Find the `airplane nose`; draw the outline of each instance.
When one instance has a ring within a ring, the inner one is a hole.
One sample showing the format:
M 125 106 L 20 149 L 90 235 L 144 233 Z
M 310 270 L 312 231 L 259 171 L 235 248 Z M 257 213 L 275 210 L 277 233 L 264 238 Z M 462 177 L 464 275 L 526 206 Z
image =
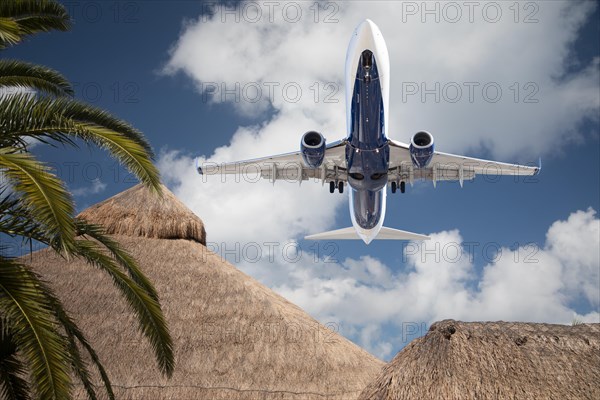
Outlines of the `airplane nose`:
M 358 25 L 358 29 L 356 29 L 358 35 L 363 36 L 370 35 L 368 36 L 373 36 L 373 23 L 370 19 L 366 19 Z
M 357 28 L 357 34 L 360 36 L 366 36 L 375 37 L 379 32 L 379 30 L 377 26 L 369 19 L 365 19 L 365 20 L 361 22 Z

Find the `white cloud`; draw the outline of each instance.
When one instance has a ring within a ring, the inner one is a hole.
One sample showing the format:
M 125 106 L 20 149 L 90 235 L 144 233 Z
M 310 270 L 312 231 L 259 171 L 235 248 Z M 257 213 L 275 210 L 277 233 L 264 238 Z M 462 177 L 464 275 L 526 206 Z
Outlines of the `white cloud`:
M 106 189 L 107 185 L 99 179 L 95 179 L 91 181 L 91 186 L 77 188 L 70 191 L 75 196 L 86 196 L 99 193 Z
M 563 279 L 564 284 L 574 296 L 584 296 L 590 303 L 596 307 L 600 304 L 600 292 L 598 285 L 600 278 L 600 272 L 598 268 L 600 256 L 598 249 L 600 241 L 600 226 L 594 210 L 590 208 L 586 211 L 579 211 L 570 215 L 567 221 L 558 221 L 553 224 L 548 231 L 547 236 L 548 251 L 565 267 Z
M 295 263 L 275 261 L 270 264 L 265 260 L 258 264 L 240 262 L 240 267 L 261 280 L 323 322 L 339 322 L 341 331 L 378 356 L 389 357 L 391 351 L 414 337 L 406 334 L 423 329 L 428 324 L 440 319 L 526 321 L 570 324 L 575 318 L 588 322 L 600 322 L 598 310 L 598 294 L 600 290 L 599 230 L 600 222 L 592 209 L 572 213 L 567 220 L 555 222 L 549 229 L 545 246 L 541 248 L 525 246 L 514 249 L 502 248 L 490 263 L 484 266 L 480 277 L 477 273 L 471 256 L 485 246 L 465 245 L 458 231 L 434 233 L 431 241 L 420 244 L 410 244 L 404 247 L 404 265 L 389 266 L 370 256 L 330 263 L 314 262 L 309 256 Z M 577 314 L 574 302 L 582 298 L 590 312 L 584 315 Z M 279 279 L 277 275 L 288 275 L 286 280 Z M 255 274 L 262 267 L 262 273 Z
M 483 144 L 497 157 L 510 159 L 518 157 L 531 161 L 558 148 L 565 140 L 578 140 L 577 125 L 586 118 L 597 118 L 596 111 L 600 105 L 598 59 L 590 65 L 580 65 L 580 72 L 567 76 L 568 70 L 574 63 L 570 47 L 576 39 L 578 30 L 595 7 L 595 2 L 542 2 L 534 9 L 522 5 L 517 17 L 511 3 L 500 3 L 500 20 L 493 23 L 496 8 L 482 3 L 472 9 L 457 2 L 462 16 L 457 23 L 451 23 L 455 12 L 441 3 L 409 2 L 418 8 L 413 16 L 407 4 L 395 2 L 358 2 L 337 3 L 340 8 L 334 15 L 338 23 L 321 22 L 334 10 L 322 10 L 315 24 L 314 3 L 293 3 L 303 6 L 302 18 L 294 24 L 283 18 L 281 9 L 274 9 L 273 22 L 269 22 L 267 6 L 262 5 L 263 17 L 258 23 L 249 23 L 254 14 L 240 11 L 240 23 L 218 8 L 214 18 L 203 17 L 187 25 L 172 51 L 165 73 L 184 71 L 202 90 L 212 83 L 231 89 L 240 83 L 240 98 L 220 92 L 213 100 L 231 102 L 246 113 L 264 110 L 268 100 L 279 113 L 310 117 L 312 124 L 303 126 L 322 129 L 330 135 L 342 136 L 344 131 L 343 87 L 338 91 L 338 104 L 314 103 L 312 86 L 315 82 L 342 82 L 346 47 L 352 30 L 366 15 L 379 25 L 388 45 L 392 69 L 389 133 L 397 139 L 406 141 L 416 130 L 427 129 L 433 132 L 439 145 L 450 151 L 476 150 Z M 290 151 L 295 149 L 302 129 L 289 123 L 277 134 Z M 287 83 L 298 83 L 304 92 L 298 103 L 287 101 L 281 91 Z M 252 104 L 241 88 L 248 83 L 262 88 L 261 101 Z M 435 94 L 425 95 L 425 102 L 420 101 L 425 89 L 434 89 L 438 82 L 440 102 L 436 102 Z M 438 8 L 439 24 L 435 22 L 436 12 L 427 14 L 424 7 Z M 417 84 L 418 94 L 406 95 L 405 90 Z M 457 86 L 463 92 L 459 101 L 453 103 Z M 491 102 L 500 87 L 502 94 L 498 103 Z M 276 84 L 271 97 L 266 83 Z M 470 85 L 474 91 L 470 102 Z

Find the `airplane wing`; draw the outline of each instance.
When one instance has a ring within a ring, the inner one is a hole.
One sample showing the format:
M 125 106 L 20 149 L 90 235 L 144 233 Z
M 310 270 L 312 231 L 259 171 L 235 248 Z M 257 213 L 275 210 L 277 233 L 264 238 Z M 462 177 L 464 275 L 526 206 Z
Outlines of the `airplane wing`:
M 315 169 L 306 167 L 303 162 L 301 151 L 230 163 L 215 163 L 205 162 L 201 164 L 196 160 L 196 168 L 200 174 L 209 175 L 245 175 L 250 179 L 263 178 L 274 182 L 278 180 L 285 180 L 289 182 L 300 182 L 312 178 L 319 179 L 324 183 L 337 180 L 347 182 L 345 154 L 346 140 L 339 140 L 326 146 L 324 161 L 320 167 Z
M 536 167 L 505 163 L 439 152 L 435 152 L 429 165 L 425 168 L 414 168 L 409 150 L 409 145 L 398 141 L 389 140 L 390 150 L 389 181 L 405 181 L 411 183 L 416 179 L 423 179 L 435 182 L 445 180 L 459 181 L 462 185 L 463 181 L 474 179 L 476 175 L 509 175 L 530 176 L 538 174 L 542 165 Z

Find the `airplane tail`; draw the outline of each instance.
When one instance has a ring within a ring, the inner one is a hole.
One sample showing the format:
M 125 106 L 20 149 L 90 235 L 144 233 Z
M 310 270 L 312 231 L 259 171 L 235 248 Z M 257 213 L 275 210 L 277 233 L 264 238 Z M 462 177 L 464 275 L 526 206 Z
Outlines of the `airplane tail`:
M 310 235 L 305 237 L 306 240 L 363 240 L 356 231 L 354 227 L 345 228 L 321 233 Z M 374 240 L 428 240 L 431 238 L 425 235 L 384 227 L 383 226 Z

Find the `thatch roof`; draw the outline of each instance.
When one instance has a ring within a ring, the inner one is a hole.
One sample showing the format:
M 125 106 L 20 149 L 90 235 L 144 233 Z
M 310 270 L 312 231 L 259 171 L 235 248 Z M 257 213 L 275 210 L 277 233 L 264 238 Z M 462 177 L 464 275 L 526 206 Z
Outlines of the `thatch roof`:
M 418 399 L 537 399 L 600 399 L 600 324 L 584 324 L 572 326 L 544 324 L 493 322 L 488 323 L 474 322 L 469 323 L 446 320 L 433 324 L 425 336 L 414 340 L 395 356 L 379 375 L 363 392 L 359 398 L 365 400 Z
M 212 253 L 195 240 L 149 238 L 147 233 L 160 231 L 135 214 L 148 215 L 148 209 L 137 201 L 147 202 L 147 194 L 134 188 L 81 213 L 93 222 L 102 222 L 119 227 L 118 221 L 111 221 L 109 209 L 118 210 L 114 217 L 119 219 L 128 214 L 131 221 L 143 221 L 144 230 L 123 229 L 127 235 L 113 236 L 136 257 L 141 267 L 156 286 L 174 342 L 176 367 L 173 377 L 169 380 L 160 375 L 148 344 L 136 330 L 136 322 L 108 276 L 77 260 L 66 261 L 47 249 L 33 254 L 33 265 L 49 280 L 97 350 L 113 382 L 117 399 L 355 399 L 368 382 L 372 381 L 385 364 L 343 337 L 329 330 L 294 305 Z M 180 204 L 165 188 L 166 210 L 179 209 Z M 165 222 L 164 212 L 149 205 L 157 212 L 159 224 Z M 79 386 L 75 398 L 85 398 L 85 394 Z M 100 221 L 94 219 L 98 214 L 102 217 Z
M 180 238 L 194 240 L 202 244 L 206 244 L 206 235 L 203 222 L 165 187 L 163 185 L 163 197 L 149 191 L 143 185 L 139 184 L 85 210 L 79 216 L 88 220 L 103 225 L 107 233 L 111 234 L 138 237 L 172 239 Z

